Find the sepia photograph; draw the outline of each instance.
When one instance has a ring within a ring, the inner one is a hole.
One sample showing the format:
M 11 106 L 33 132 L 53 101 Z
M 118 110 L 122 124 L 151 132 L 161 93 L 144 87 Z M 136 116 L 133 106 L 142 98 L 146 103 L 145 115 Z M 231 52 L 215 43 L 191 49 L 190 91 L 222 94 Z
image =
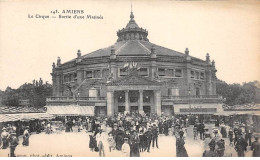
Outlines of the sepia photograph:
M 45 0 L 0 0 L 0 157 L 260 157 L 260 0 L 241 1 L 225 0 L 102 0 Z

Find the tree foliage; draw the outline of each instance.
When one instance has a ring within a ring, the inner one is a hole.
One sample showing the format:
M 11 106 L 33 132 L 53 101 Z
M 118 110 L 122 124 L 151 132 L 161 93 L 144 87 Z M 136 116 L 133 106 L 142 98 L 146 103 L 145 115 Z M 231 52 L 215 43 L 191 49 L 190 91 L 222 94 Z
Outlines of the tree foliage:
M 254 82 L 243 83 L 242 85 L 234 83 L 235 84 L 228 84 L 224 82 L 222 83 L 217 83 L 217 94 L 222 96 L 222 97 L 226 99 L 226 104 L 231 106 L 234 105 L 239 105 L 249 103 L 260 103 L 260 90 L 259 85 L 260 87 L 260 82 L 258 81 L 252 81 Z
M 46 97 L 51 96 L 52 92 L 52 85 L 47 82 L 45 83 L 44 84 L 41 78 L 39 81 L 39 83 L 37 80 L 33 80 L 33 83 L 26 83 L 22 85 L 17 89 L 12 89 L 11 87 L 7 87 L 5 91 L 2 91 L 1 96 L 2 105 L 9 106 L 18 106 L 19 104 L 19 100 L 29 100 L 29 106 L 36 107 L 34 108 L 39 108 L 45 106 L 46 104 Z

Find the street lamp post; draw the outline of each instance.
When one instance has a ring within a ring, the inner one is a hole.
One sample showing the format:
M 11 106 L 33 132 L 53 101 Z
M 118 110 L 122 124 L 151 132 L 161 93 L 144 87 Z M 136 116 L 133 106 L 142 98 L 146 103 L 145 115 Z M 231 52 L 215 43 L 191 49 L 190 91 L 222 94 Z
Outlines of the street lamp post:
M 189 97 L 189 109 L 190 113 L 189 113 L 191 116 L 191 109 L 190 96 L 191 93 L 190 84 L 189 85 L 188 93 Z
M 79 96 L 80 94 L 78 90 L 77 95 L 77 105 L 79 105 Z

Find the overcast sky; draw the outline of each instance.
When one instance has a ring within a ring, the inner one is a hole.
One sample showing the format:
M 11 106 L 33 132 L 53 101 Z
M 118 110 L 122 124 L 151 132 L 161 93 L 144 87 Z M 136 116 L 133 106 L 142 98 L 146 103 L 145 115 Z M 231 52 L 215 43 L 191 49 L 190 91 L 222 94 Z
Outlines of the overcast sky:
M 32 82 L 32 80 L 41 78 L 45 81 L 51 82 L 51 78 L 52 62 L 56 62 L 58 56 L 60 56 L 62 63 L 70 60 L 76 57 L 78 48 L 85 54 L 109 46 L 115 43 L 117 39 L 116 32 L 126 26 L 130 18 L 130 0 L 120 1 L 85 1 L 81 0 L 75 1 L 33 1 L 14 1 L 0 0 L 0 89 L 5 90 L 7 86 L 16 88 L 26 82 Z M 133 0 L 133 10 L 136 21 L 139 26 L 147 29 L 149 33 L 148 37 L 150 42 L 178 51 L 183 52 L 188 47 L 191 55 L 205 60 L 206 53 L 210 53 L 210 58 L 215 60 L 216 64 L 218 78 L 229 83 L 241 83 L 260 79 L 260 1 L 243 2 L 225 1 L 155 1 L 147 0 L 137 1 Z M 61 13 L 62 9 L 84 10 L 84 15 L 102 15 L 104 19 L 100 20 L 60 19 L 44 19 L 28 18 L 28 14 L 33 15 L 51 15 L 50 11 L 58 9 Z

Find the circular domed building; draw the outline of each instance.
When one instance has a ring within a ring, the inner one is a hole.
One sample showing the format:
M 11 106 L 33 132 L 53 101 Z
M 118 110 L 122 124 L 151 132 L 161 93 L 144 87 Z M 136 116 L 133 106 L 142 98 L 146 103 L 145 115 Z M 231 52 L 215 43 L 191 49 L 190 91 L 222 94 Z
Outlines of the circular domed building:
M 47 106 L 49 113 L 55 114 L 68 115 L 80 114 L 83 115 L 112 115 L 117 112 L 126 113 L 137 112 L 143 114 L 157 113 L 157 115 L 190 114 L 213 114 L 222 110 L 222 98 L 216 95 L 216 70 L 214 61 L 210 61 L 209 53 L 206 56 L 206 61 L 190 56 L 188 48 L 182 53 L 148 42 L 148 31 L 138 26 L 134 19 L 133 11 L 131 13 L 129 23 L 122 29 L 117 32 L 118 39 L 115 44 L 109 47 L 100 49 L 82 56 L 80 49 L 77 53 L 77 58 L 62 64 L 60 57 L 53 65 L 52 75 L 53 85 L 53 97 L 47 98 Z

